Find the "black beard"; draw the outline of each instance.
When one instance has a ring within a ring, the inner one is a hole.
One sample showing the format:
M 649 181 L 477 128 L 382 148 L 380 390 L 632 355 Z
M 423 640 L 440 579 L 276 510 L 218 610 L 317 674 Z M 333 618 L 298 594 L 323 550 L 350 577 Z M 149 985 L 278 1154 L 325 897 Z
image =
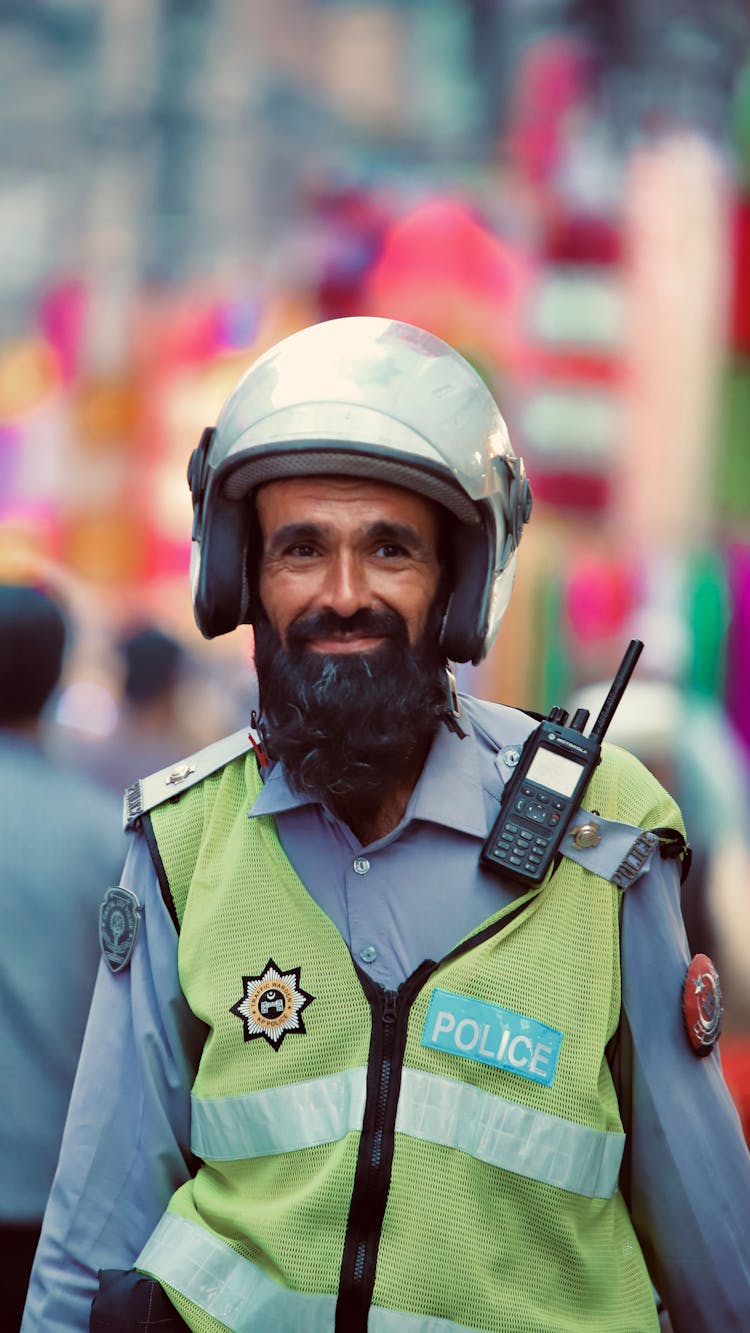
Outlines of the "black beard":
M 418 645 L 410 646 L 406 624 L 398 612 L 362 609 L 346 620 L 330 610 L 296 621 L 289 627 L 285 647 L 262 612 L 255 620 L 255 660 L 259 684 L 263 731 L 269 757 L 282 761 L 288 782 L 299 795 L 319 800 L 333 809 L 366 816 L 376 813 L 386 795 L 422 762 L 446 708 L 446 682 L 433 615 Z M 368 653 L 321 654 L 307 648 L 308 641 L 344 632 L 385 637 L 385 642 Z

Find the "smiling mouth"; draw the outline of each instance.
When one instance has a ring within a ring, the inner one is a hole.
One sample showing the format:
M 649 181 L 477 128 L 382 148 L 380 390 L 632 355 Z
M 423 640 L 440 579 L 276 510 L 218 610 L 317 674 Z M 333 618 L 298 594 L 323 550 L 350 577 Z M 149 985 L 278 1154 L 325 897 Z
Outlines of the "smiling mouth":
M 367 652 L 381 645 L 384 641 L 385 635 L 364 635 L 360 633 L 335 635 L 308 640 L 308 650 L 323 654 L 339 654 Z

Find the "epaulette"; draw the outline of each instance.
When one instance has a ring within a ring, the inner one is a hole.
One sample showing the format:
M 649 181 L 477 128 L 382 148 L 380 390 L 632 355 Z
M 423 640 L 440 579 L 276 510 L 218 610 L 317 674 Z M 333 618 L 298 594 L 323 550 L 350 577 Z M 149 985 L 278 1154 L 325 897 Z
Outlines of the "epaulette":
M 580 806 L 561 842 L 560 853 L 622 889 L 628 889 L 648 867 L 655 852 L 667 859 L 679 857 L 681 864 L 681 883 L 685 880 L 690 865 L 691 849 L 677 829 L 666 828 L 644 829 L 603 817 Z
M 247 725 L 236 732 L 209 745 L 195 754 L 152 775 L 137 781 L 125 791 L 123 809 L 123 825 L 126 830 L 133 828 L 144 814 L 203 780 L 236 758 L 254 748 Z
M 560 844 L 560 853 L 584 868 L 624 889 L 628 888 L 648 866 L 654 854 L 661 845 L 657 833 L 604 817 L 580 806 Z

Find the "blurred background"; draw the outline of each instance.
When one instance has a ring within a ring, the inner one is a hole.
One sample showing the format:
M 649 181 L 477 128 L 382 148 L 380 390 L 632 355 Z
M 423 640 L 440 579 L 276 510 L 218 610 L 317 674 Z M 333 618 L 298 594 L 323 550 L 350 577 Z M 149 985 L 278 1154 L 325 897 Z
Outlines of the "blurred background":
M 597 697 L 633 635 L 646 643 L 628 701 L 610 731 L 665 777 L 684 805 L 711 907 L 697 940 L 722 937 L 736 1025 L 750 1028 L 748 852 L 750 720 L 750 12 L 744 0 L 445 0 L 5 0 L 0 7 L 0 294 L 0 580 L 52 579 L 72 607 L 78 636 L 48 728 L 73 763 L 114 745 L 129 706 L 122 646 L 129 634 L 157 626 L 184 654 L 168 744 L 188 750 L 244 723 L 253 699 L 249 630 L 205 646 L 193 625 L 188 585 L 190 507 L 185 475 L 189 453 L 244 367 L 271 342 L 315 320 L 364 312 L 424 325 L 463 351 L 496 392 L 531 478 L 537 507 L 521 548 L 516 591 L 495 649 L 483 667 L 461 669 L 461 683 L 478 694 L 538 710 Z

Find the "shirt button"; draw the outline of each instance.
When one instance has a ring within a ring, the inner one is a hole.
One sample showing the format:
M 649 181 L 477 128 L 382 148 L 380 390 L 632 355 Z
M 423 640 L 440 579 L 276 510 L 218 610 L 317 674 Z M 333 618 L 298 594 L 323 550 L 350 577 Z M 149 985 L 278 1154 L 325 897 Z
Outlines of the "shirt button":
M 360 959 L 367 964 L 374 962 L 377 956 L 377 950 L 372 946 L 366 946 L 360 950 Z
M 356 873 L 360 875 L 366 874 L 370 868 L 370 860 L 366 857 L 357 857 L 353 863 L 353 868 Z

